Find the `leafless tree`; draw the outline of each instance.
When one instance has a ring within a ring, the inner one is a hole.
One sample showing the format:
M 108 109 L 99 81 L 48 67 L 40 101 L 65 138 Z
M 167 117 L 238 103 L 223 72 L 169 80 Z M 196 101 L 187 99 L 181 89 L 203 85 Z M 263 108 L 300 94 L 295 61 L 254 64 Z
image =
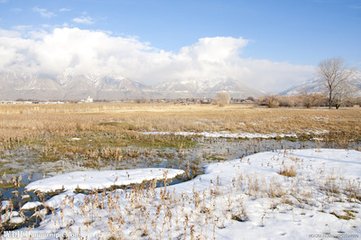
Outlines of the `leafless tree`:
M 217 93 L 217 94 L 215 98 L 215 102 L 218 106 L 222 106 L 222 107 L 230 103 L 231 98 L 229 93 L 224 91 Z
M 323 61 L 319 64 L 318 71 L 319 76 L 322 83 L 326 85 L 327 94 L 328 102 L 328 106 L 331 110 L 332 106 L 339 108 L 343 100 L 348 92 L 349 91 L 345 90 L 349 88 L 349 81 L 354 72 L 350 69 L 346 68 L 343 60 L 339 58 L 331 58 Z

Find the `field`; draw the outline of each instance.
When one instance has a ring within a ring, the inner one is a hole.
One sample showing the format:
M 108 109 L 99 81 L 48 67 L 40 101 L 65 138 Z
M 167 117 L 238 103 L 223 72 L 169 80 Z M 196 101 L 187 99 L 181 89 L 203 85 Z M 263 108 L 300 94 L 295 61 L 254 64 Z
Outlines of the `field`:
M 347 135 L 352 140 L 359 137 L 361 132 L 361 108 L 346 108 L 338 111 L 318 108 L 314 109 L 280 108 L 272 109 L 256 107 L 252 105 L 231 105 L 223 107 L 212 105 L 185 105 L 163 104 L 150 104 L 101 103 L 97 104 L 76 104 L 54 105 L 0 105 L 0 129 L 2 142 L 29 140 L 76 136 L 91 132 L 98 133 L 104 133 L 138 131 L 192 131 L 196 132 L 205 131 L 218 131 L 272 133 L 313 133 L 327 130 L 330 134 Z
M 252 105 L 234 104 L 221 107 L 209 104 L 199 105 L 179 105 L 168 103 L 93 103 L 89 104 L 44 104 L 0 105 L 0 165 L 2 202 L 0 230 L 10 238 L 26 229 L 35 236 L 48 233 L 82 237 L 88 230 L 90 239 L 234 239 L 242 231 L 249 232 L 240 239 L 268 236 L 272 239 L 282 237 L 286 239 L 298 232 L 296 222 L 309 234 L 330 234 L 337 237 L 356 236 L 361 237 L 360 230 L 361 192 L 360 187 L 361 143 L 361 108 L 346 108 L 335 110 L 320 108 L 309 109 L 297 108 L 263 108 Z M 42 178 L 82 170 L 84 178 L 92 180 L 73 183 L 71 189 L 65 178 L 54 188 Z M 152 181 L 152 172 L 144 178 L 137 176 L 134 182 L 129 169 L 141 169 L 151 167 L 157 169 L 170 168 L 157 177 L 158 181 Z M 104 179 L 96 185 L 92 185 L 94 170 L 113 170 L 114 178 Z M 174 168 L 184 170 L 178 175 L 167 176 Z M 312 231 L 312 221 L 320 225 L 319 231 Z M 335 228 L 327 232 L 325 225 Z M 277 232 L 270 232 L 278 223 Z M 99 229 L 108 229 L 100 235 Z M 109 212 L 115 208 L 117 214 Z M 43 239 L 52 239 L 44 235 Z

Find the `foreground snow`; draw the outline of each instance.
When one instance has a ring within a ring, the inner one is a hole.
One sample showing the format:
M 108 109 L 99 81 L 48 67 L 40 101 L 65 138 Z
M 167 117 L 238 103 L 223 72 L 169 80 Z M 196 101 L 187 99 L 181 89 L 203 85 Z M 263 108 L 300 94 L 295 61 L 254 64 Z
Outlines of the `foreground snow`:
M 18 239 L 23 235 L 26 240 L 30 234 L 36 239 L 50 239 L 65 235 L 73 239 L 84 237 L 91 239 L 107 239 L 113 236 L 122 239 L 322 239 L 337 238 L 356 239 L 361 238 L 361 151 L 323 149 L 313 149 L 309 150 L 295 150 L 258 153 L 241 159 L 208 165 L 203 174 L 190 181 L 162 188 L 154 188 L 126 190 L 116 190 L 112 192 L 88 195 L 65 192 L 45 202 L 54 209 L 52 214 L 44 216 L 45 220 L 34 230 L 24 229 L 5 233 L 4 237 Z M 289 171 L 291 178 L 278 173 L 291 169 L 295 171 Z
M 54 192 L 60 190 L 68 191 L 81 190 L 107 189 L 118 186 L 126 186 L 132 184 L 138 184 L 144 181 L 149 181 L 154 179 L 159 180 L 166 178 L 171 179 L 179 175 L 185 174 L 183 170 L 176 169 L 156 168 L 146 168 L 142 169 L 117 170 L 97 171 L 80 171 L 63 174 L 33 182 L 26 186 L 27 191 Z

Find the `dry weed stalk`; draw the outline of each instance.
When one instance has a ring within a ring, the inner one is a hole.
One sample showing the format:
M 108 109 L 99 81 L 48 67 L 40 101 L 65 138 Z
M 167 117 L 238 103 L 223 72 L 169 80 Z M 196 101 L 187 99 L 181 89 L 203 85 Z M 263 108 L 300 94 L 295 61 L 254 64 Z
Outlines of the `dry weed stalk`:
M 297 174 L 296 167 L 294 166 L 284 166 L 280 169 L 279 173 L 280 175 L 288 177 L 295 177 Z

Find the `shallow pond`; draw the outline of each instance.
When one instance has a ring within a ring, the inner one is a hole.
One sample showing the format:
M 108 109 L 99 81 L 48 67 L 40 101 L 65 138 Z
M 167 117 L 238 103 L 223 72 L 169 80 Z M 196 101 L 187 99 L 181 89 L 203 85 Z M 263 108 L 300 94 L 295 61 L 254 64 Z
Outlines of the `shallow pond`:
M 198 143 L 196 147 L 188 149 L 174 149 L 170 148 L 158 149 L 143 149 L 139 148 L 135 149 L 139 154 L 135 157 L 130 158 L 119 161 L 104 161 L 99 163 L 99 170 L 114 170 L 149 167 L 155 167 L 176 168 L 186 170 L 189 178 L 193 177 L 203 172 L 203 167 L 208 163 L 235 159 L 259 152 L 268 151 L 272 151 L 280 149 L 330 148 L 340 148 L 337 144 L 315 141 L 296 141 L 268 139 L 250 139 L 246 140 L 240 139 L 214 138 L 195 138 Z M 20 173 L 3 175 L 2 178 L 3 184 L 0 188 L 0 195 L 3 200 L 13 198 L 16 190 L 22 195 L 24 186 L 31 182 L 47 177 L 62 173 L 80 170 L 92 170 L 92 168 L 87 168 L 82 165 L 81 161 L 73 162 L 69 160 L 61 160 L 54 162 L 44 162 L 40 163 L 35 161 L 30 157 L 25 157 L 26 152 L 22 148 L 18 154 L 11 153 L 15 156 L 14 167 L 20 164 L 23 168 L 19 169 Z M 361 142 L 353 142 L 346 148 L 353 149 L 357 149 L 361 147 Z M 20 187 L 16 188 L 4 183 L 10 183 L 18 180 Z

